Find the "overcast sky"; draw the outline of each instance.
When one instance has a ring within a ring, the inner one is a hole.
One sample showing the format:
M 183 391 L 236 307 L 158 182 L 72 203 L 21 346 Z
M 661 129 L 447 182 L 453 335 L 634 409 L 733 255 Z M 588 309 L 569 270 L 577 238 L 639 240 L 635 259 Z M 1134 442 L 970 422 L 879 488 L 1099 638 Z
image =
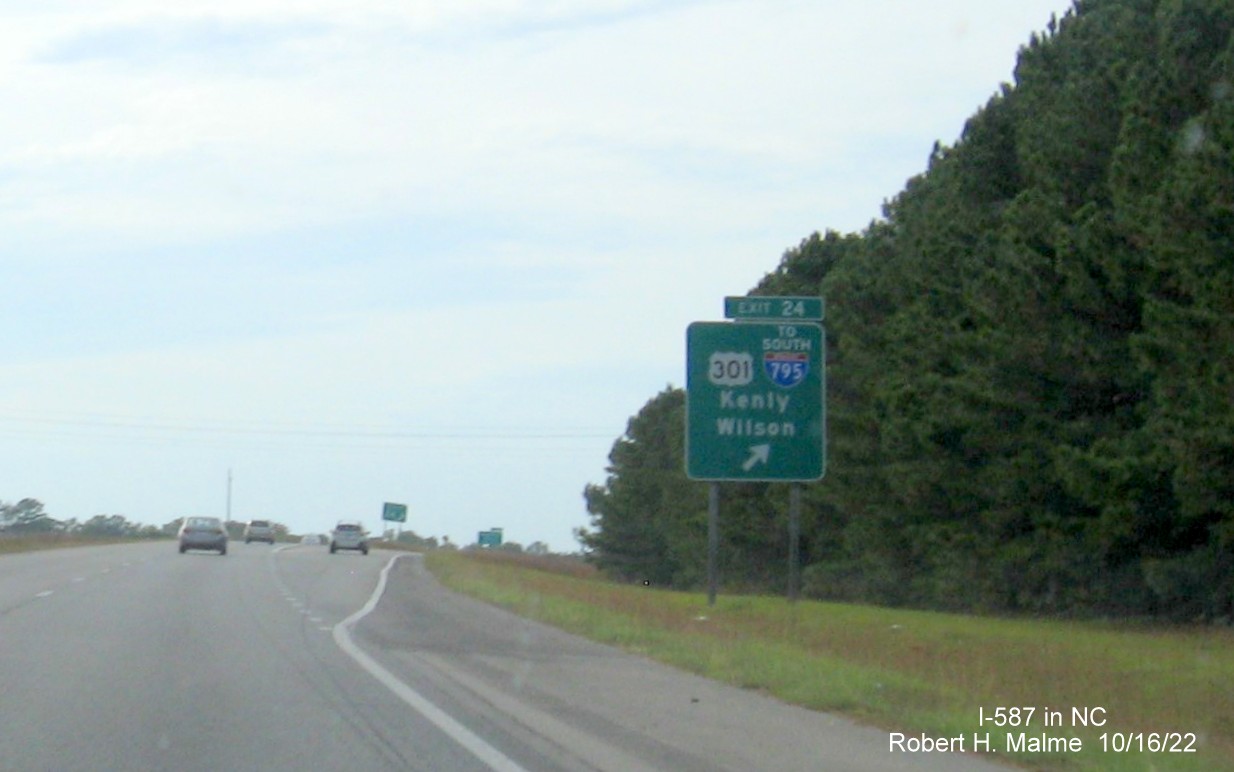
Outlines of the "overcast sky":
M 410 530 L 467 544 L 487 527 L 504 527 L 506 539 L 574 552 L 573 528 L 588 525 L 581 490 L 604 480 L 608 452 L 629 418 L 666 385 L 684 384 L 684 330 L 690 321 L 723 318 L 723 296 L 743 294 L 814 230 L 860 231 L 925 163 L 934 141 L 955 142 L 966 119 L 1012 76 L 1017 48 L 1071 5 L 1067 0 L 589 0 L 176 0 L 8 0 L 0 11 L 0 468 L 0 502 L 37 497 L 58 520 L 113 513 L 156 526 L 187 514 L 225 515 L 230 469 L 233 519 L 272 518 L 298 532 L 327 530 L 338 518 L 358 518 L 377 531 L 384 501 L 408 504 Z

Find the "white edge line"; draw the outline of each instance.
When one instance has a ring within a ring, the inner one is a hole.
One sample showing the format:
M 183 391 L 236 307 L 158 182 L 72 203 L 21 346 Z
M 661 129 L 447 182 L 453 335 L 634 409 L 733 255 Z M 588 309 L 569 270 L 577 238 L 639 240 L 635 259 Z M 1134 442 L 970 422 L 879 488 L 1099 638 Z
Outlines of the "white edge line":
M 350 635 L 350 629 L 374 609 L 384 592 L 388 575 L 395 562 L 404 555 L 400 554 L 392 557 L 382 570 L 375 590 L 362 608 L 333 627 L 333 637 L 337 645 L 362 667 L 405 703 L 456 742 L 496 772 L 527 772 L 522 767 L 457 721 L 402 681 L 359 648 Z

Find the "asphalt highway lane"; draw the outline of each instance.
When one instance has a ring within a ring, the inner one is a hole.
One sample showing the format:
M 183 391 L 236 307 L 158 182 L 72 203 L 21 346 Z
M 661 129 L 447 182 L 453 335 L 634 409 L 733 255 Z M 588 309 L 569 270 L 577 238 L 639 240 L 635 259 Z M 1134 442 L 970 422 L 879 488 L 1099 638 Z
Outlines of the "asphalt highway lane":
M 294 548 L 285 556 L 265 545 L 233 543 L 226 558 L 205 552 L 179 555 L 173 542 L 144 545 L 66 550 L 0 558 L 0 768 L 7 770 L 483 770 L 488 768 L 416 714 L 339 650 L 332 637 L 333 626 L 366 602 L 383 563 L 375 557 L 329 556 L 324 548 Z M 282 564 L 295 564 L 288 573 L 300 591 L 294 595 L 282 579 Z
M 173 542 L 64 550 L 0 557 L 0 767 L 6 770 L 498 770 L 869 770 L 986 768 L 980 759 L 888 753 L 887 733 L 720 685 L 522 619 L 443 590 L 425 570 L 418 556 L 385 552 L 328 554 L 326 547 L 248 545 L 233 541 L 226 557 L 204 552 L 179 555 Z

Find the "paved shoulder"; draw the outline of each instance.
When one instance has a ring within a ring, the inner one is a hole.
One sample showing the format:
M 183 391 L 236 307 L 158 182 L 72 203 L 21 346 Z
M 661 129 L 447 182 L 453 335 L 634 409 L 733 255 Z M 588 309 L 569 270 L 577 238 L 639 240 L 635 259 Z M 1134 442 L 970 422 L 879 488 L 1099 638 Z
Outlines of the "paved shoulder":
M 525 619 L 446 590 L 433 579 L 416 555 L 396 563 L 381 601 L 357 631 L 359 641 L 395 673 L 431 693 L 441 703 L 497 727 L 509 745 L 532 747 L 559 768 L 710 770 L 903 770 L 1004 769 L 977 757 L 952 754 L 910 755 L 890 752 L 888 733 L 838 717 L 788 705 L 762 695 L 713 682 Z

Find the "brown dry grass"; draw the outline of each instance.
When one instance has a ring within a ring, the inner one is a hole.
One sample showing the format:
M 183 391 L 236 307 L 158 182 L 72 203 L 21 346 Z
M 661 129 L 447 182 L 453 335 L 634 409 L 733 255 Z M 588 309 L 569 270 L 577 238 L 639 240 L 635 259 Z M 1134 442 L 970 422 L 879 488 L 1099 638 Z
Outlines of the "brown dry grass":
M 104 538 L 55 533 L 46 533 L 42 534 L 16 535 L 7 534 L 0 536 L 0 554 L 4 554 L 85 546 L 91 546 L 139 541 L 146 541 L 146 539 L 112 538 Z

